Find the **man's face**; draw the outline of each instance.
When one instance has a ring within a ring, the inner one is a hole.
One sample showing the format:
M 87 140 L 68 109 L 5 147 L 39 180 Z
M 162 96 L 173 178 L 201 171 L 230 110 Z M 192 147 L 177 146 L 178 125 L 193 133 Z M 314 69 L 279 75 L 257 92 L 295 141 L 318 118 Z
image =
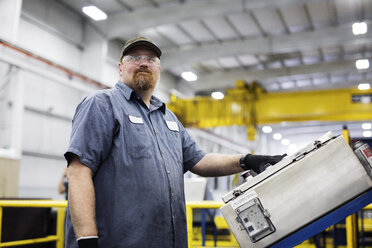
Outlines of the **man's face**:
M 125 83 L 129 86 L 134 90 L 145 91 L 150 89 L 154 89 L 155 85 L 159 78 L 160 72 L 160 61 L 157 57 L 155 51 L 145 46 L 138 46 L 130 50 L 122 59 L 121 63 L 119 63 L 119 70 L 120 80 Z

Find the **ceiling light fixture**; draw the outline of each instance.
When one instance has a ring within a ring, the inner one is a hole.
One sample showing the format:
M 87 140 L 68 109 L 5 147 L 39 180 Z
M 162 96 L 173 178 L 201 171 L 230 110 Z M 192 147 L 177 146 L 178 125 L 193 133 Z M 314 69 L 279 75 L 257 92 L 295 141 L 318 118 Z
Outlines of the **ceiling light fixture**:
M 290 144 L 290 141 L 287 139 L 282 139 L 281 144 L 286 146 Z
M 352 26 L 352 30 L 354 35 L 361 35 L 367 33 L 368 29 L 368 27 L 366 23 L 365 22 L 361 22 L 359 23 L 354 23 Z
M 107 19 L 107 14 L 95 6 L 86 6 L 82 8 L 82 11 L 88 16 L 96 21 L 104 20 Z
M 370 89 L 370 84 L 366 83 L 362 83 L 358 85 L 358 89 L 361 90 L 366 90 Z
M 274 140 L 281 140 L 282 139 L 282 135 L 279 133 L 274 133 L 273 136 Z
M 220 100 L 224 98 L 224 94 L 221 92 L 214 92 L 211 94 L 212 98 L 213 98 L 217 100 Z
M 368 69 L 369 67 L 369 60 L 367 59 L 359 59 L 361 60 L 357 60 L 355 64 L 357 69 Z
M 370 104 L 371 102 L 371 97 L 367 95 L 363 95 L 365 96 L 361 96 L 360 101 L 362 104 Z
M 371 123 L 363 123 L 362 125 L 362 129 L 367 130 L 372 128 L 372 127 Z
M 263 132 L 266 133 L 271 133 L 272 132 L 272 128 L 269 126 L 263 126 L 262 129 Z
M 370 131 L 363 131 L 363 137 L 372 137 L 372 132 Z
M 196 81 L 197 79 L 197 75 L 195 73 L 188 71 L 186 72 L 182 72 L 181 76 L 183 76 L 181 77 L 187 81 Z

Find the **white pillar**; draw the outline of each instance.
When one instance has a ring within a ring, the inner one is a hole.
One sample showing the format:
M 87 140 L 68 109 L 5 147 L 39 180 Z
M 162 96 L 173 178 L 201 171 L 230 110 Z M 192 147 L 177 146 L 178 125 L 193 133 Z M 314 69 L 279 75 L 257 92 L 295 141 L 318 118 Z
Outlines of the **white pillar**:
M 5 112 L 11 111 L 8 116 L 10 121 L 6 124 L 8 129 L 10 126 L 9 139 L 9 143 L 7 149 L 0 149 L 0 197 L 18 197 L 18 192 L 20 159 L 22 154 L 22 142 L 23 120 L 24 107 L 23 100 L 23 87 L 22 82 L 19 76 L 18 69 L 14 72 L 9 72 L 9 83 L 2 89 L 8 93 L 2 104 L 5 104 L 4 109 Z M 12 103 L 9 106 L 8 103 Z
M 17 158 L 21 158 L 22 153 L 23 129 L 24 104 L 24 100 L 23 85 L 22 80 L 19 74 L 17 72 L 11 80 L 10 87 L 10 97 L 9 99 L 12 103 L 11 126 L 11 133 L 10 146 L 14 153 Z
M 20 19 L 22 4 L 22 0 L 0 0 L 0 38 L 9 41 L 13 43 L 16 41 L 16 37 L 18 29 Z

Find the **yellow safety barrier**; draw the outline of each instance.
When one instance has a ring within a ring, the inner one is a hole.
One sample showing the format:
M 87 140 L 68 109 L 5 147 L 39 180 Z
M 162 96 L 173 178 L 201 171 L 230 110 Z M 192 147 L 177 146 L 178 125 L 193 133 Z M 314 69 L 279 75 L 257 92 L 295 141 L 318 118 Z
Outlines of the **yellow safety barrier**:
M 64 248 L 64 231 L 65 209 L 67 206 L 67 201 L 43 200 L 0 200 L 0 247 L 9 247 L 23 245 L 56 241 L 56 248 Z M 57 214 L 57 218 L 56 235 L 50 235 L 45 237 L 39 238 L 15 241 L 7 242 L 1 242 L 2 218 L 2 213 L 3 207 L 52 207 L 59 208 Z M 188 240 L 188 248 L 196 247 L 193 244 L 193 209 L 218 209 L 225 204 L 221 202 L 209 201 L 201 201 L 199 202 L 187 202 L 186 207 L 187 220 Z M 230 247 L 239 247 L 235 239 L 230 242 Z M 372 203 L 364 208 L 364 210 L 372 210 Z M 298 246 L 302 248 L 306 247 L 306 242 Z
M 218 209 L 224 205 L 225 204 L 221 202 L 211 201 L 199 201 L 195 202 L 187 202 L 186 205 L 187 224 L 188 240 L 188 246 L 189 248 L 196 247 L 203 247 L 200 245 L 195 245 L 193 241 L 193 209 Z M 239 247 L 239 246 L 236 241 L 232 234 L 231 235 L 232 239 L 228 246 L 231 247 Z M 216 245 L 221 248 L 222 243 L 226 243 L 227 242 L 219 241 L 220 245 Z
M 67 201 L 43 200 L 0 200 L 0 247 L 9 247 L 23 245 L 56 241 L 56 248 L 64 248 L 64 229 L 65 213 L 65 209 L 67 206 Z M 56 231 L 56 235 L 49 235 L 45 237 L 32 239 L 23 240 L 6 242 L 1 242 L 2 219 L 3 207 L 30 207 L 47 208 L 54 207 L 58 208 L 57 217 Z

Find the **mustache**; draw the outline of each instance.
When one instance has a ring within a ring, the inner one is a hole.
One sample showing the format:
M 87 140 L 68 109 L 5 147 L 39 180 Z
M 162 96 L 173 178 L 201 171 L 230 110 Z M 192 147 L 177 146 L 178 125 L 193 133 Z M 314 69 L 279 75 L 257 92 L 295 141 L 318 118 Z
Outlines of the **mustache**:
M 135 71 L 136 74 L 140 72 L 146 72 L 151 74 L 151 71 L 145 68 L 140 68 Z

